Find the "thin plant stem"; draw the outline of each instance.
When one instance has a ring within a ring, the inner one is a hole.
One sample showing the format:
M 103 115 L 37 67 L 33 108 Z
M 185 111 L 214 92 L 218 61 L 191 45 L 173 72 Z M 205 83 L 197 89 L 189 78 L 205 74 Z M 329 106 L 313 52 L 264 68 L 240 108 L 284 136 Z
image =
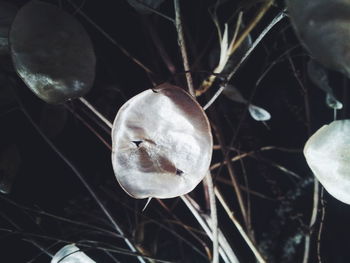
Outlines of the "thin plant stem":
M 90 104 L 85 98 L 81 97 L 78 99 L 89 109 L 104 123 L 105 123 L 111 130 L 113 126 L 114 125 L 98 111 L 97 111 L 95 107 Z
M 309 225 L 310 231 L 312 229 L 316 222 L 318 210 L 319 196 L 319 183 L 317 179 L 315 177 L 314 180 L 313 205 L 312 213 Z M 305 236 L 304 249 L 303 263 L 308 263 L 309 261 L 310 247 L 311 233 L 309 233 Z
M 317 242 L 317 251 L 318 263 L 322 263 L 321 254 L 321 239 L 324 222 L 325 214 L 325 208 L 326 210 L 324 199 L 324 189 L 321 185 L 321 192 L 320 196 L 322 212 L 321 217 L 320 225 L 318 233 Z
M 240 46 L 247 37 L 260 21 L 268 10 L 269 10 L 272 5 L 274 1 L 275 0 L 269 0 L 265 2 L 255 17 L 246 28 L 244 32 L 240 36 L 235 43 L 231 48 L 229 52 L 230 55 L 232 55 Z
M 236 256 L 229 245 L 219 228 L 218 229 L 218 237 L 217 237 L 219 245 L 219 253 L 223 259 L 225 263 L 234 263 L 239 262 Z M 199 208 L 195 208 L 188 200 L 189 196 L 181 196 L 181 199 L 193 214 L 197 221 L 202 227 L 210 238 L 213 240 L 213 235 L 212 231 L 208 225 L 205 218 L 198 212 Z M 88 107 L 96 116 L 100 118 L 103 117 L 102 121 L 109 127 L 113 126 L 111 122 L 110 122 L 90 104 L 91 106 L 92 107 Z M 214 190 L 212 194 L 214 195 Z M 213 220 L 217 220 L 217 217 L 216 219 Z M 213 209 L 212 206 L 211 209 Z M 214 199 L 215 201 L 215 196 Z
M 242 21 L 243 12 L 240 12 L 236 23 L 236 28 L 234 32 L 234 34 L 230 43 L 228 47 L 228 26 L 229 25 L 225 24 L 225 33 L 223 38 L 220 38 L 220 58 L 219 62 L 217 66 L 213 71 L 214 74 L 212 74 L 203 82 L 202 87 L 208 85 L 212 85 L 215 80 L 217 75 L 221 73 L 225 68 L 225 67 L 229 60 L 230 56 L 229 51 L 235 43 Z M 204 108 L 208 108 L 216 98 L 215 95 L 207 104 Z M 196 95 L 200 94 L 201 90 L 202 89 L 200 89 L 196 91 Z M 221 86 L 220 88 L 225 88 Z
M 236 72 L 240 67 L 242 64 L 249 56 L 256 47 L 262 40 L 271 29 L 286 16 L 285 11 L 281 11 L 270 23 L 261 33 L 248 50 L 237 65 L 231 72 L 228 76 L 227 78 L 227 82 L 229 82 Z M 217 99 L 224 89 L 224 87 L 220 87 L 213 97 L 208 103 L 210 105 L 204 107 L 208 108 Z M 211 83 L 206 89 L 202 91 L 202 87 L 200 90 L 197 90 L 197 96 L 199 96 L 205 92 L 213 84 Z
M 168 70 L 173 76 L 176 72 L 176 68 L 173 62 L 165 49 L 163 44 L 156 30 L 150 24 L 146 18 L 144 20 L 145 22 L 145 26 L 148 31 L 153 42 L 158 51 L 161 58 L 168 69 Z M 175 25 L 175 20 L 174 23 Z
M 111 150 L 111 146 L 110 145 L 92 126 L 88 123 L 77 113 L 70 107 L 65 104 L 65 107 L 79 120 L 97 137 L 105 146 Z
M 178 44 L 181 52 L 183 63 L 184 69 L 186 73 L 185 74 L 187 82 L 188 88 L 190 94 L 195 97 L 195 92 L 193 84 L 192 76 L 191 76 L 186 47 L 184 36 L 183 28 L 181 20 L 181 16 L 180 5 L 179 0 L 174 0 L 175 18 L 175 24 L 178 36 Z
M 257 13 L 257 14 L 247 27 L 245 30 L 235 42 L 229 51 L 229 56 L 231 56 L 238 48 L 245 39 L 259 22 L 272 5 L 274 1 L 273 0 L 269 0 L 265 2 L 265 3 L 260 9 Z M 202 83 L 201 88 L 196 91 L 196 96 L 199 96 L 206 92 L 212 85 L 214 82 L 216 78 L 216 76 L 213 77 L 211 76 L 206 80 Z M 243 61 L 243 58 L 238 65 L 236 67 L 237 69 L 233 71 L 236 71 Z M 255 48 L 254 43 L 251 48 Z M 249 55 L 252 50 L 249 53 L 249 49 L 247 57 Z
M 48 251 L 46 250 L 34 240 L 32 239 L 26 239 L 28 240 L 23 240 L 30 243 L 38 248 L 47 255 L 52 257 L 52 254 Z M 6 220 L 15 228 L 19 231 L 22 231 L 21 227 L 6 215 L 7 214 L 1 213 L 0 215 Z
M 181 199 L 189 209 L 192 214 L 207 234 L 209 238 L 213 238 L 211 230 L 207 222 L 201 215 L 198 211 L 198 210 L 193 204 L 193 202 L 188 195 L 184 195 L 186 196 L 180 196 Z M 239 262 L 236 256 L 232 250 L 229 246 L 225 246 L 225 250 L 223 246 L 225 242 L 225 241 L 219 239 L 219 245 L 220 243 L 219 249 L 219 253 L 225 262 L 227 262 L 234 263 Z
M 190 227 L 181 222 L 181 221 L 177 216 L 173 214 L 171 210 L 161 199 L 157 199 L 158 203 L 175 219 L 174 223 L 181 225 L 186 231 L 202 245 L 208 256 L 210 255 L 210 250 L 206 243 L 199 237 L 194 233 L 194 230 Z
M 260 198 L 271 201 L 278 201 L 278 199 L 275 199 L 271 197 L 269 197 L 263 194 L 253 190 L 249 189 L 246 187 L 242 185 L 240 185 L 241 190 L 245 192 L 249 192 L 249 194 L 253 195 Z M 231 181 L 221 177 L 215 177 L 216 181 L 220 182 L 229 186 L 232 186 Z
M 98 30 L 102 35 L 114 45 L 118 47 L 124 55 L 125 55 L 135 63 L 147 72 L 147 73 L 152 74 L 153 74 L 152 70 L 150 69 L 133 56 L 123 47 L 113 38 L 98 25 L 88 16 L 81 10 L 79 9 L 77 9 L 77 13 L 82 16 L 85 20 Z M 75 8 L 79 8 L 70 0 L 67 1 Z
M 239 222 L 235 217 L 233 213 L 228 206 L 226 202 L 218 189 L 215 186 L 215 194 L 219 201 L 222 206 L 232 222 L 233 222 L 239 232 L 247 244 L 254 254 L 256 258 L 259 263 L 266 263 L 266 261 L 260 253 L 243 228 Z
M 196 97 L 189 65 L 184 35 L 183 28 L 181 20 L 181 15 L 180 4 L 179 0 L 174 0 L 175 18 L 175 24 L 177 32 L 178 38 L 178 44 L 180 48 L 181 53 L 185 72 L 189 92 L 194 98 Z M 215 197 L 211 175 L 208 171 L 207 179 L 205 180 L 209 195 L 211 216 L 212 225 L 213 255 L 213 263 L 218 263 L 219 259 L 218 254 L 218 234 L 217 215 Z
M 56 215 L 46 212 L 41 210 L 35 209 L 21 205 L 5 197 L 0 195 L 0 198 L 5 201 L 14 206 L 22 210 L 24 210 L 38 214 L 50 218 L 54 219 L 70 224 L 76 225 L 80 227 L 84 227 L 98 231 L 102 232 L 111 236 L 119 238 L 124 238 L 124 237 L 114 232 L 105 229 L 100 227 L 74 220 Z
M 77 169 L 62 153 L 51 141 L 41 130 L 35 122 L 33 121 L 31 117 L 22 105 L 22 110 L 25 115 L 31 124 L 44 140 L 64 162 L 74 173 L 82 183 L 96 202 L 103 212 L 111 222 L 115 229 L 120 235 L 124 236 L 124 240 L 125 242 L 132 252 L 139 252 L 136 248 L 128 238 L 126 238 L 123 231 L 116 222 L 113 218 L 109 212 L 97 196 L 93 189 L 89 185 L 81 174 Z M 140 263 L 146 263 L 144 259 L 140 256 L 136 256 Z
M 310 246 L 310 245 L 312 230 L 316 222 L 317 218 L 319 202 L 319 182 L 315 176 L 314 177 L 313 202 L 313 204 L 309 226 L 310 231 L 305 235 L 304 248 L 303 263 L 305 263 L 309 262 Z M 291 66 L 295 78 L 303 92 L 304 97 L 305 111 L 307 122 L 307 127 L 308 135 L 311 136 L 311 118 L 309 102 L 308 92 L 296 71 L 295 65 L 294 64 L 291 58 L 288 53 L 288 60 Z
M 149 217 L 144 214 L 142 214 L 143 218 L 145 219 L 146 223 L 141 223 L 144 225 L 149 224 L 147 223 L 152 223 L 167 231 L 171 234 L 178 238 L 187 245 L 195 251 L 200 255 L 204 257 L 206 257 L 206 255 L 200 251 L 200 249 L 195 246 L 189 241 L 184 237 L 173 229 L 167 226 L 163 223 L 159 222 L 159 220 L 153 219 Z M 126 204 L 116 197 L 112 190 L 102 187 L 102 188 L 108 196 L 109 196 L 114 200 L 122 205 L 127 209 L 130 211 L 134 211 L 136 216 L 137 215 L 141 215 L 141 213 L 137 212 L 136 212 Z M 203 244 L 204 242 L 203 240 L 199 240 L 201 239 L 192 232 L 198 232 L 196 233 L 205 234 L 202 232 L 197 230 L 191 229 L 190 229 L 183 224 L 179 224 L 191 233 L 191 235 L 201 243 Z M 179 221 L 177 217 L 172 214 L 170 210 L 161 200 L 162 199 L 156 199 L 158 202 L 160 204 L 170 213 L 172 217 Z M 208 246 L 204 245 L 204 248 L 206 252 L 208 251 L 207 247 Z
M 219 143 L 221 146 L 221 150 L 223 154 L 226 165 L 232 184 L 234 191 L 236 195 L 240 210 L 245 224 L 248 230 L 250 228 L 248 224 L 249 220 L 247 218 L 247 212 L 245 203 L 240 189 L 239 184 L 237 179 L 231 162 L 229 156 L 229 151 L 225 150 L 224 146 L 225 144 L 223 135 L 221 129 L 217 126 L 212 124 L 212 126 L 214 130 Z
M 139 257 L 147 259 L 151 262 L 168 263 L 176 263 L 173 261 L 163 260 L 150 257 L 151 256 L 140 255 L 139 253 L 135 252 L 131 252 L 128 250 L 122 248 L 116 247 L 111 247 L 110 244 L 104 244 L 103 243 L 104 247 L 100 245 L 96 244 L 85 244 L 88 243 L 99 243 L 98 241 L 86 240 L 76 242 L 72 240 L 67 240 L 61 239 L 51 236 L 44 235 L 32 233 L 29 233 L 21 231 L 2 228 L 0 228 L 0 232 L 5 232 L 18 235 L 25 236 L 42 239 L 56 241 L 61 243 L 70 244 L 74 243 L 78 246 L 82 248 L 94 249 L 98 249 L 103 251 L 105 252 L 107 251 L 120 254 L 125 255 L 133 256 L 138 258 Z
M 210 173 L 209 172 L 205 178 L 208 186 L 210 205 L 211 219 L 212 223 L 213 239 L 213 258 L 212 262 L 214 263 L 218 263 L 219 262 L 218 251 L 218 225 L 217 212 L 214 188 L 212 177 Z
M 44 255 L 48 256 L 49 258 L 53 258 L 54 256 L 53 254 L 49 252 L 49 249 L 51 249 L 56 246 L 60 242 L 56 242 L 50 245 L 51 246 L 46 247 L 46 249 L 40 246 L 41 245 L 37 246 L 37 244 L 31 243 L 41 251 L 38 254 L 30 260 L 25 263 L 32 263 L 37 262 L 38 258 Z M 29 241 L 26 239 L 21 239 L 24 241 Z
M 22 239 L 22 240 L 30 243 L 37 248 L 44 254 L 51 258 L 52 258 L 55 256 L 51 253 L 46 249 L 42 246 L 36 242 L 32 240 L 28 239 Z M 35 261 L 32 260 L 28 263 L 33 262 Z
M 204 107 L 203 105 L 203 109 L 204 111 L 208 109 L 216 100 L 220 95 L 225 88 L 225 87 L 223 84 L 214 95 L 207 103 Z
M 241 65 L 249 56 L 256 47 L 273 27 L 277 24 L 285 17 L 286 17 L 285 11 L 281 11 L 280 13 L 276 15 L 276 16 L 269 24 L 260 34 L 257 39 L 256 39 L 237 65 L 228 76 L 228 80 L 230 80 L 236 72 Z

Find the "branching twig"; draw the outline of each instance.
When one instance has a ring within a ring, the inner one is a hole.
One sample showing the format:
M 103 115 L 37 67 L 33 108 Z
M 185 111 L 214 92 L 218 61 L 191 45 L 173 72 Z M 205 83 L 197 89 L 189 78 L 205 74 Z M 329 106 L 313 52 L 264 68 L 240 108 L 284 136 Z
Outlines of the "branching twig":
M 183 61 L 184 68 L 189 92 L 195 98 L 195 89 L 194 89 L 192 77 L 189 71 L 190 71 L 184 36 L 182 24 L 181 20 L 181 16 L 180 5 L 179 0 L 174 0 L 175 16 L 175 24 L 178 36 L 178 44 L 180 48 Z M 208 187 L 208 190 L 210 202 L 211 217 L 212 227 L 213 252 L 213 263 L 219 263 L 218 252 L 218 235 L 217 216 L 215 198 L 214 189 L 212 179 L 209 172 L 206 178 L 206 183 Z
M 114 227 L 117 232 L 121 235 L 124 236 L 124 240 L 125 242 L 132 252 L 136 252 L 138 251 L 134 245 L 132 244 L 130 240 L 126 238 L 123 231 L 116 222 L 113 218 L 109 212 L 97 196 L 96 194 L 77 169 L 61 152 L 41 130 L 28 113 L 22 106 L 22 110 L 25 115 L 31 124 L 44 140 L 55 152 L 74 173 L 79 179 L 86 188 L 90 194 L 99 206 L 103 212 L 110 221 Z M 141 256 L 137 256 L 138 259 L 140 263 L 145 263 L 145 261 Z
M 270 30 L 280 21 L 285 17 L 285 15 L 284 11 L 281 11 L 270 23 L 261 33 L 248 50 L 237 65 L 231 72 L 228 76 L 227 78 L 227 82 L 230 81 L 230 80 L 242 64 L 249 56 L 256 47 Z M 210 105 L 208 107 L 206 104 L 206 108 L 207 108 L 217 99 L 224 89 L 224 87 L 220 87 L 220 89 L 215 93 L 213 97 L 210 101 Z M 204 89 L 202 91 L 202 87 L 201 89 L 196 91 L 196 95 L 199 96 L 205 92 L 212 84 L 212 83 Z
M 230 50 L 229 52 L 229 56 L 231 56 L 237 49 L 245 39 L 250 33 L 254 27 L 258 24 L 261 19 L 273 4 L 273 0 L 269 0 L 265 2 L 265 3 L 257 13 L 255 17 L 250 23 L 242 34 L 237 40 Z M 216 78 L 214 75 L 214 77 L 210 76 L 208 79 L 203 82 L 200 88 L 201 89 L 196 90 L 196 96 L 199 96 L 206 92 L 212 85 Z M 245 58 L 241 60 L 241 61 L 237 66 L 235 72 L 245 59 Z M 250 52 L 249 51 L 246 53 L 250 53 L 253 49 L 255 49 L 254 43 L 252 46 L 253 48 Z M 265 33 L 266 34 L 270 29 Z M 260 42 L 261 38 L 260 40 L 257 42 Z
M 208 218 L 203 218 L 203 217 L 198 210 L 193 204 L 194 201 L 187 195 L 180 197 L 185 204 L 189 209 L 198 222 L 207 234 L 209 238 L 213 239 L 212 233 L 210 228 L 209 225 L 211 225 L 210 219 Z M 236 256 L 232 250 L 230 246 L 226 245 L 228 244 L 226 240 L 222 234 L 220 234 L 218 239 L 219 243 L 219 252 L 224 261 L 224 262 L 233 263 L 237 263 L 239 262 Z
M 212 126 L 214 130 L 219 143 L 221 145 L 221 149 L 224 156 L 224 161 L 227 167 L 228 172 L 236 195 L 237 199 L 241 212 L 244 222 L 247 228 L 249 229 L 249 227 L 247 217 L 247 213 L 245 204 L 239 185 L 238 181 L 234 172 L 234 170 L 231 162 L 229 158 L 228 152 L 224 147 L 225 144 L 223 136 L 220 128 L 212 124 Z
M 319 202 L 319 183 L 316 177 L 314 176 L 313 175 L 314 179 L 313 202 L 313 206 L 310 220 L 309 225 L 309 230 L 310 230 L 305 236 L 304 248 L 303 263 L 305 263 L 309 262 L 310 246 L 310 245 L 312 230 L 316 222 L 317 218 Z M 288 58 L 289 64 L 290 64 L 293 71 L 294 76 L 300 87 L 304 93 L 304 97 L 305 111 L 307 122 L 307 127 L 308 135 L 311 136 L 311 117 L 309 104 L 308 99 L 308 92 L 306 88 L 298 75 L 294 64 L 290 56 L 288 54 Z
M 215 190 L 215 194 L 221 204 L 225 210 L 227 214 L 236 227 L 239 232 L 243 238 L 254 254 L 259 263 L 266 263 L 265 259 L 263 257 L 248 236 L 239 222 L 235 217 L 233 213 L 229 208 L 226 202 L 220 192 L 216 187 Z

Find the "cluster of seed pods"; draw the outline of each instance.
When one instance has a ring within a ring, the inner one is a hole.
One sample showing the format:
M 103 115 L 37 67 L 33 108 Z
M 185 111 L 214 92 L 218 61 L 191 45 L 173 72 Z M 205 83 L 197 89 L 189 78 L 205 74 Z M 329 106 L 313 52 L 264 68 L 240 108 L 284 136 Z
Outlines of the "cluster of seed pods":
M 136 198 L 154 197 L 159 198 L 170 198 L 189 193 L 207 174 L 212 154 L 212 137 L 209 122 L 200 105 L 185 91 L 169 84 L 164 84 L 156 88 L 145 91 L 128 100 L 120 109 L 115 119 L 112 131 L 112 140 L 113 144 L 112 161 L 115 174 L 119 183 L 128 194 Z M 94 81 L 96 61 L 91 40 L 85 30 L 75 18 L 53 5 L 37 1 L 31 1 L 18 11 L 12 23 L 9 35 L 9 47 L 15 70 L 25 83 L 35 94 L 46 102 L 55 104 L 83 96 L 90 90 Z M 309 0 L 286 0 L 287 6 L 293 26 L 301 41 L 313 57 L 325 66 L 350 76 L 350 32 L 347 28 L 349 24 L 346 15 L 350 9 L 350 0 Z M 350 159 L 350 120 L 334 122 L 323 127 L 312 136 L 305 146 L 304 152 L 308 163 L 316 176 L 330 193 L 343 202 L 350 203 L 350 195 L 346 190 L 350 182 L 350 173 L 348 167 Z
M 212 137 L 209 122 L 200 105 L 186 92 L 180 88 L 168 84 L 164 84 L 156 88 L 145 91 L 132 98 L 121 107 L 115 119 L 112 132 L 113 149 L 112 154 L 112 161 L 115 174 L 118 181 L 124 190 L 130 195 L 136 198 L 145 198 L 149 197 L 168 198 L 184 195 L 193 189 L 204 177 L 208 171 L 211 159 L 212 147 Z M 40 98 L 48 103 L 56 104 L 80 97 L 87 93 L 93 85 L 95 73 L 95 57 L 91 41 L 84 29 L 76 19 L 56 6 L 38 1 L 31 1 L 19 10 L 12 24 L 9 36 L 10 50 L 15 70 L 29 88 Z

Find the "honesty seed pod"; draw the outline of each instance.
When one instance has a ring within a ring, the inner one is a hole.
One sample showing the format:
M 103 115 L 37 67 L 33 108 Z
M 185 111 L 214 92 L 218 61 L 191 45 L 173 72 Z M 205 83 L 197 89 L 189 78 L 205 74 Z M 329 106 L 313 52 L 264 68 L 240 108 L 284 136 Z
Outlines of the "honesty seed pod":
M 40 98 L 49 103 L 61 103 L 67 100 L 83 96 L 91 87 L 93 83 L 95 74 L 95 57 L 91 41 L 85 30 L 77 20 L 72 16 L 53 5 L 33 0 L 21 8 L 17 14 L 11 27 L 9 39 L 11 55 L 16 71 L 29 88 Z
M 161 198 L 170 198 L 183 195 L 193 190 L 208 172 L 212 154 L 212 137 L 209 122 L 200 105 L 185 91 L 169 84 L 163 84 L 157 88 L 146 90 L 127 101 L 120 109 L 114 121 L 112 132 L 112 163 L 116 177 L 122 188 L 130 195 L 135 198 L 146 198 L 150 197 Z
M 328 192 L 337 199 L 345 203 L 350 204 L 350 125 L 350 120 L 338 120 L 322 127 L 314 134 L 308 140 L 304 148 L 304 153 L 307 162 L 316 177 Z
M 315 58 L 325 66 L 331 69 L 339 71 L 350 77 L 350 30 L 349 32 L 350 22 L 349 18 L 350 10 L 350 0 L 286 0 L 289 14 L 294 28 L 298 36 L 310 53 Z
M 50 263 L 97 263 L 94 261 L 89 257 L 74 244 L 69 244 L 67 245 L 66 245 L 57 252 L 52 259 Z

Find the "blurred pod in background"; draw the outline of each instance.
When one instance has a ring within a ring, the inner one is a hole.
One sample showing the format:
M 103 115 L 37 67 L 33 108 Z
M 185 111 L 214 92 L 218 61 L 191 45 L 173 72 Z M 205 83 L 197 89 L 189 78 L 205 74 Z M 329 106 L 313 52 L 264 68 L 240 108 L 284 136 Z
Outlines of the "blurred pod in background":
M 84 28 L 74 17 L 53 5 L 38 1 L 31 1 L 19 10 L 11 27 L 10 34 L 10 48 L 14 66 L 18 74 L 29 88 L 39 97 L 46 102 L 55 104 L 62 103 L 68 100 L 82 96 L 88 92 L 93 84 L 95 76 L 95 66 L 96 60 L 91 40 Z
M 349 29 L 350 23 L 350 0 L 291 0 L 286 0 L 289 15 L 293 26 L 299 38 L 311 55 L 322 64 L 330 69 L 338 71 L 344 74 L 348 77 L 350 76 L 350 33 Z

